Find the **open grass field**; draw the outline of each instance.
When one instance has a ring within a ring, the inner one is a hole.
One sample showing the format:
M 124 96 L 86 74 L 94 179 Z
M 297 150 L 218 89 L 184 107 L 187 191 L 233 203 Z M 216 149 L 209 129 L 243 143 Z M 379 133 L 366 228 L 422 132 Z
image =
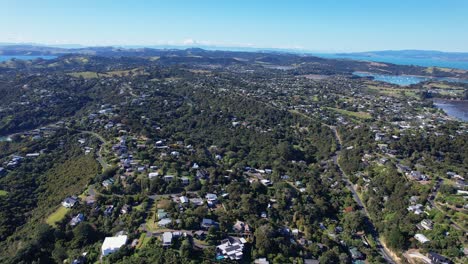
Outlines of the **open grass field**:
M 46 219 L 46 223 L 52 226 L 55 226 L 56 223 L 63 219 L 70 209 L 60 206 L 59 208 Z
M 68 75 L 78 78 L 83 77 L 85 79 L 99 78 L 99 74 L 95 72 L 87 71 L 85 72 L 78 72 L 68 73 Z
M 111 71 L 103 73 L 99 73 L 90 71 L 80 72 L 76 72 L 68 73 L 68 75 L 79 78 L 80 77 L 84 77 L 82 78 L 89 79 L 103 77 L 121 77 L 131 75 L 138 75 L 136 74 L 142 75 L 147 74 L 142 71 L 141 72 L 139 68 L 134 68 L 136 69 L 126 70 L 121 70 Z
M 352 117 L 360 119 L 369 119 L 372 117 L 370 113 L 364 112 L 355 112 L 342 109 L 327 107 L 326 108 L 326 109 L 334 111 L 340 114 L 346 115 Z
M 401 89 L 384 87 L 372 85 L 367 85 L 368 91 L 379 94 L 394 97 L 400 97 L 404 96 L 417 98 L 415 97 L 417 97 L 416 91 L 414 89 L 410 89 L 400 88 Z
M 3 190 L 0 190 L 0 197 L 3 196 L 9 195 L 8 194 L 8 192 Z

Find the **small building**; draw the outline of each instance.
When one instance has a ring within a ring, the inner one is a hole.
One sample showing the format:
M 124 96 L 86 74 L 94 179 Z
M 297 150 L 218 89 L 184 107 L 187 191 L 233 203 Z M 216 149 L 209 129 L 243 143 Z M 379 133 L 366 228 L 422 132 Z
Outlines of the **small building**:
M 352 246 L 349 250 L 350 253 L 353 260 L 362 259 L 363 259 L 363 255 L 357 248 L 353 247 Z
M 182 184 L 185 185 L 189 185 L 190 183 L 190 179 L 187 177 L 182 177 L 181 180 Z
M 425 235 L 421 234 L 417 234 L 414 236 L 416 240 L 417 240 L 421 243 L 423 244 L 428 242 L 430 241 Z
M 84 215 L 81 213 L 77 214 L 75 217 L 74 216 L 71 220 L 69 224 L 71 225 L 69 226 L 75 226 L 82 222 L 83 220 L 84 222 Z
M 202 206 L 204 204 L 204 200 L 201 198 L 191 198 L 190 201 L 191 204 L 198 206 Z
M 452 262 L 452 261 L 441 255 L 434 252 L 430 252 L 428 253 L 428 257 L 432 262 L 430 263 L 439 264 L 451 264 Z
M 159 172 L 153 172 L 148 174 L 148 178 L 151 179 L 155 178 L 159 176 Z
M 182 196 L 179 198 L 180 202 L 180 203 L 185 204 L 189 203 L 189 201 L 188 197 L 184 196 Z
M 8 172 L 2 167 L 0 167 L 0 176 L 2 176 L 6 174 Z
M 174 177 L 173 175 L 167 175 L 163 176 L 163 178 L 165 182 L 169 182 L 173 181 Z
M 197 170 L 196 177 L 199 179 L 207 179 L 209 177 L 209 173 L 205 170 L 203 169 L 199 169 L 201 170 Z
M 107 179 L 102 182 L 102 186 L 106 188 L 108 188 L 114 184 L 114 179 L 112 178 L 108 178 L 110 179 Z
M 123 205 L 120 211 L 121 214 L 127 214 L 131 209 L 130 205 L 126 204 L 124 205 Z
M 234 224 L 232 228 L 233 230 L 234 231 L 238 233 L 250 233 L 250 226 L 244 222 L 242 221 L 237 220 L 235 224 Z
M 168 214 L 166 213 L 164 209 L 158 209 L 157 214 L 158 220 L 160 220 L 166 218 L 167 218 Z
M 423 228 L 427 230 L 432 230 L 433 228 L 433 223 L 432 221 L 428 219 L 425 219 L 420 222 L 422 223 L 420 223 Z
M 162 242 L 163 246 L 168 247 L 166 246 L 171 246 L 172 244 L 173 234 L 170 232 L 164 232 L 162 236 Z
M 265 258 L 259 258 L 255 260 L 254 263 L 255 264 L 269 264 L 269 261 Z
M 114 206 L 112 205 L 108 205 L 104 211 L 104 216 L 111 216 L 113 212 L 114 208 Z
M 216 247 L 217 253 L 217 259 L 226 259 L 237 260 L 241 260 L 243 256 L 244 243 L 241 239 L 232 237 L 228 237 L 228 238 L 221 241 L 221 244 Z
M 118 250 L 127 243 L 127 235 L 118 235 L 120 236 L 112 237 L 106 237 L 103 243 L 101 248 L 101 252 L 102 256 L 106 256 Z
M 172 219 L 170 218 L 164 218 L 159 221 L 158 222 L 158 226 L 163 227 L 165 227 L 171 224 L 172 223 Z
M 206 199 L 210 202 L 216 202 L 217 200 L 217 195 L 215 194 L 210 193 L 206 194 Z
M 71 208 L 75 206 L 78 202 L 78 198 L 75 196 L 71 196 L 73 197 L 68 197 L 63 200 L 62 205 L 63 206 L 67 208 Z
M 218 227 L 219 224 L 211 219 L 203 218 L 201 223 L 201 227 L 207 229 L 208 229 L 213 226 L 216 227 Z
M 412 205 L 407 208 L 407 210 L 414 213 L 414 214 L 419 215 L 423 213 L 422 209 L 423 207 L 423 205 L 421 204 L 415 204 L 417 205 Z

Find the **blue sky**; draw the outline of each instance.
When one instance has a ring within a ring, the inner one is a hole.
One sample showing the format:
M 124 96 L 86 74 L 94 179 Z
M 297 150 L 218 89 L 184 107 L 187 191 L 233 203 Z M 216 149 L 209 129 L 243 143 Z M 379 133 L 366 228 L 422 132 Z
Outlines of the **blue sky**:
M 201 0 L 173 0 L 167 1 L 131 0 L 0 0 L 0 42 L 31 42 L 49 44 L 118 45 L 192 45 L 201 44 L 221 46 L 243 46 L 267 48 L 294 48 L 316 51 L 330 52 L 335 51 L 358 51 L 400 49 L 424 49 L 450 51 L 468 51 L 468 0 L 391 0 L 296 1 L 254 0 L 219 0 L 215 1 Z

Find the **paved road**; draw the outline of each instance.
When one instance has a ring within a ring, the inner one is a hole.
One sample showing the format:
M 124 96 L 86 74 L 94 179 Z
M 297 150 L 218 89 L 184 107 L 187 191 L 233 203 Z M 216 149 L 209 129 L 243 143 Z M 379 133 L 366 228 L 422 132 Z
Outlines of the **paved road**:
M 108 143 L 103 137 L 95 132 L 91 131 L 79 130 L 78 132 L 91 135 L 97 138 L 101 141 L 101 145 L 97 153 L 97 157 L 96 159 L 100 164 L 103 170 L 105 170 L 110 166 L 105 160 L 102 156 L 102 152 L 104 145 Z
M 366 216 L 368 220 L 368 225 L 370 229 L 370 232 L 377 244 L 377 247 L 384 259 L 389 263 L 396 263 L 390 254 L 385 247 L 383 247 L 381 242 L 377 231 L 371 220 L 370 216 L 366 208 L 358 195 L 356 191 L 345 172 L 344 172 L 339 164 L 338 159 L 342 144 L 342 140 L 335 126 L 327 126 L 332 130 L 338 143 L 337 144 L 337 149 L 333 158 L 334 163 L 336 164 L 348 189 L 350 190 L 352 194 L 354 199 Z

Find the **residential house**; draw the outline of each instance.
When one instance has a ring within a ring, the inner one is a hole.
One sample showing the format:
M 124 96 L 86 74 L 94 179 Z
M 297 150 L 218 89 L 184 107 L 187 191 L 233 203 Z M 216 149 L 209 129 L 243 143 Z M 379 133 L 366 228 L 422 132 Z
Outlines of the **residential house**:
M 164 232 L 162 236 L 162 242 L 163 246 L 168 247 L 166 246 L 171 246 L 172 244 L 173 234 L 170 232 Z
M 421 204 L 415 204 L 417 205 L 412 205 L 407 208 L 407 210 L 414 213 L 414 214 L 419 215 L 423 213 L 422 209 L 423 207 L 423 205 Z
M 121 214 L 126 214 L 131 210 L 131 206 L 127 204 L 123 205 L 120 211 Z
M 83 220 L 84 222 L 84 215 L 81 213 L 77 214 L 75 217 L 74 216 L 71 220 L 69 224 L 71 225 L 69 226 L 75 226 L 82 222 Z
M 180 203 L 185 204 L 189 203 L 189 201 L 188 197 L 184 196 L 180 196 L 182 197 L 179 197 Z
M 207 200 L 208 206 L 212 206 L 216 205 L 217 201 L 217 196 L 216 194 L 208 193 L 205 197 Z
M 451 264 L 452 262 L 452 261 L 445 257 L 434 252 L 429 252 L 428 255 L 428 257 L 431 261 L 431 263 L 436 264 Z
M 228 238 L 221 241 L 221 244 L 216 247 L 217 253 L 217 257 L 218 259 L 222 259 L 241 260 L 243 256 L 244 243 L 245 244 L 246 243 L 245 239 L 240 238 L 228 237 Z
M 191 204 L 198 206 L 202 206 L 204 204 L 204 200 L 201 198 L 191 198 L 190 201 Z
M 353 260 L 363 259 L 363 255 L 357 248 L 353 247 L 352 246 L 349 250 L 350 253 Z
M 182 184 L 185 185 L 189 185 L 190 183 L 190 179 L 187 177 L 182 177 L 181 180 Z
M 420 224 L 424 229 L 428 230 L 432 230 L 433 228 L 433 223 L 432 221 L 428 219 L 423 219 L 425 220 L 422 220 Z
M 102 182 L 102 186 L 106 188 L 107 189 L 114 184 L 115 180 L 112 178 L 108 178 L 110 179 L 107 179 Z
M 209 173 L 205 170 L 204 169 L 200 169 L 199 171 L 198 169 L 196 175 L 197 179 L 207 179 L 209 177 Z
M 103 243 L 101 248 L 101 252 L 102 256 L 106 256 L 118 250 L 127 243 L 127 235 L 118 235 L 120 236 L 112 237 L 106 237 Z
M 72 197 L 68 197 L 63 200 L 62 205 L 67 208 L 71 208 L 77 204 L 78 202 L 78 198 L 75 196 L 70 196 Z
M 108 205 L 104 211 L 104 216 L 111 216 L 114 209 L 114 206 L 112 205 Z
M 153 172 L 148 174 L 149 179 L 151 179 L 155 178 L 159 176 L 159 172 Z
M 417 234 L 414 236 L 416 240 L 417 240 L 421 243 L 423 244 L 428 242 L 430 241 L 425 235 L 421 234 Z
M 163 176 L 163 178 L 165 182 L 170 182 L 174 180 L 174 176 L 172 175 L 167 175 Z
M 205 229 L 208 229 L 213 226 L 214 227 L 218 227 L 219 225 L 220 224 L 211 219 L 203 218 L 201 223 L 201 227 Z
M 158 209 L 157 214 L 158 220 L 160 220 L 166 218 L 167 218 L 168 214 L 166 213 L 164 209 Z
M 166 227 L 172 223 L 172 219 L 170 218 L 164 218 L 159 221 L 158 222 L 158 226 L 162 227 Z
M 249 225 L 242 221 L 237 220 L 235 224 L 234 224 L 232 228 L 235 232 L 240 233 L 250 233 L 251 230 Z
M 254 264 L 269 264 L 269 261 L 265 258 L 259 258 L 254 260 Z

